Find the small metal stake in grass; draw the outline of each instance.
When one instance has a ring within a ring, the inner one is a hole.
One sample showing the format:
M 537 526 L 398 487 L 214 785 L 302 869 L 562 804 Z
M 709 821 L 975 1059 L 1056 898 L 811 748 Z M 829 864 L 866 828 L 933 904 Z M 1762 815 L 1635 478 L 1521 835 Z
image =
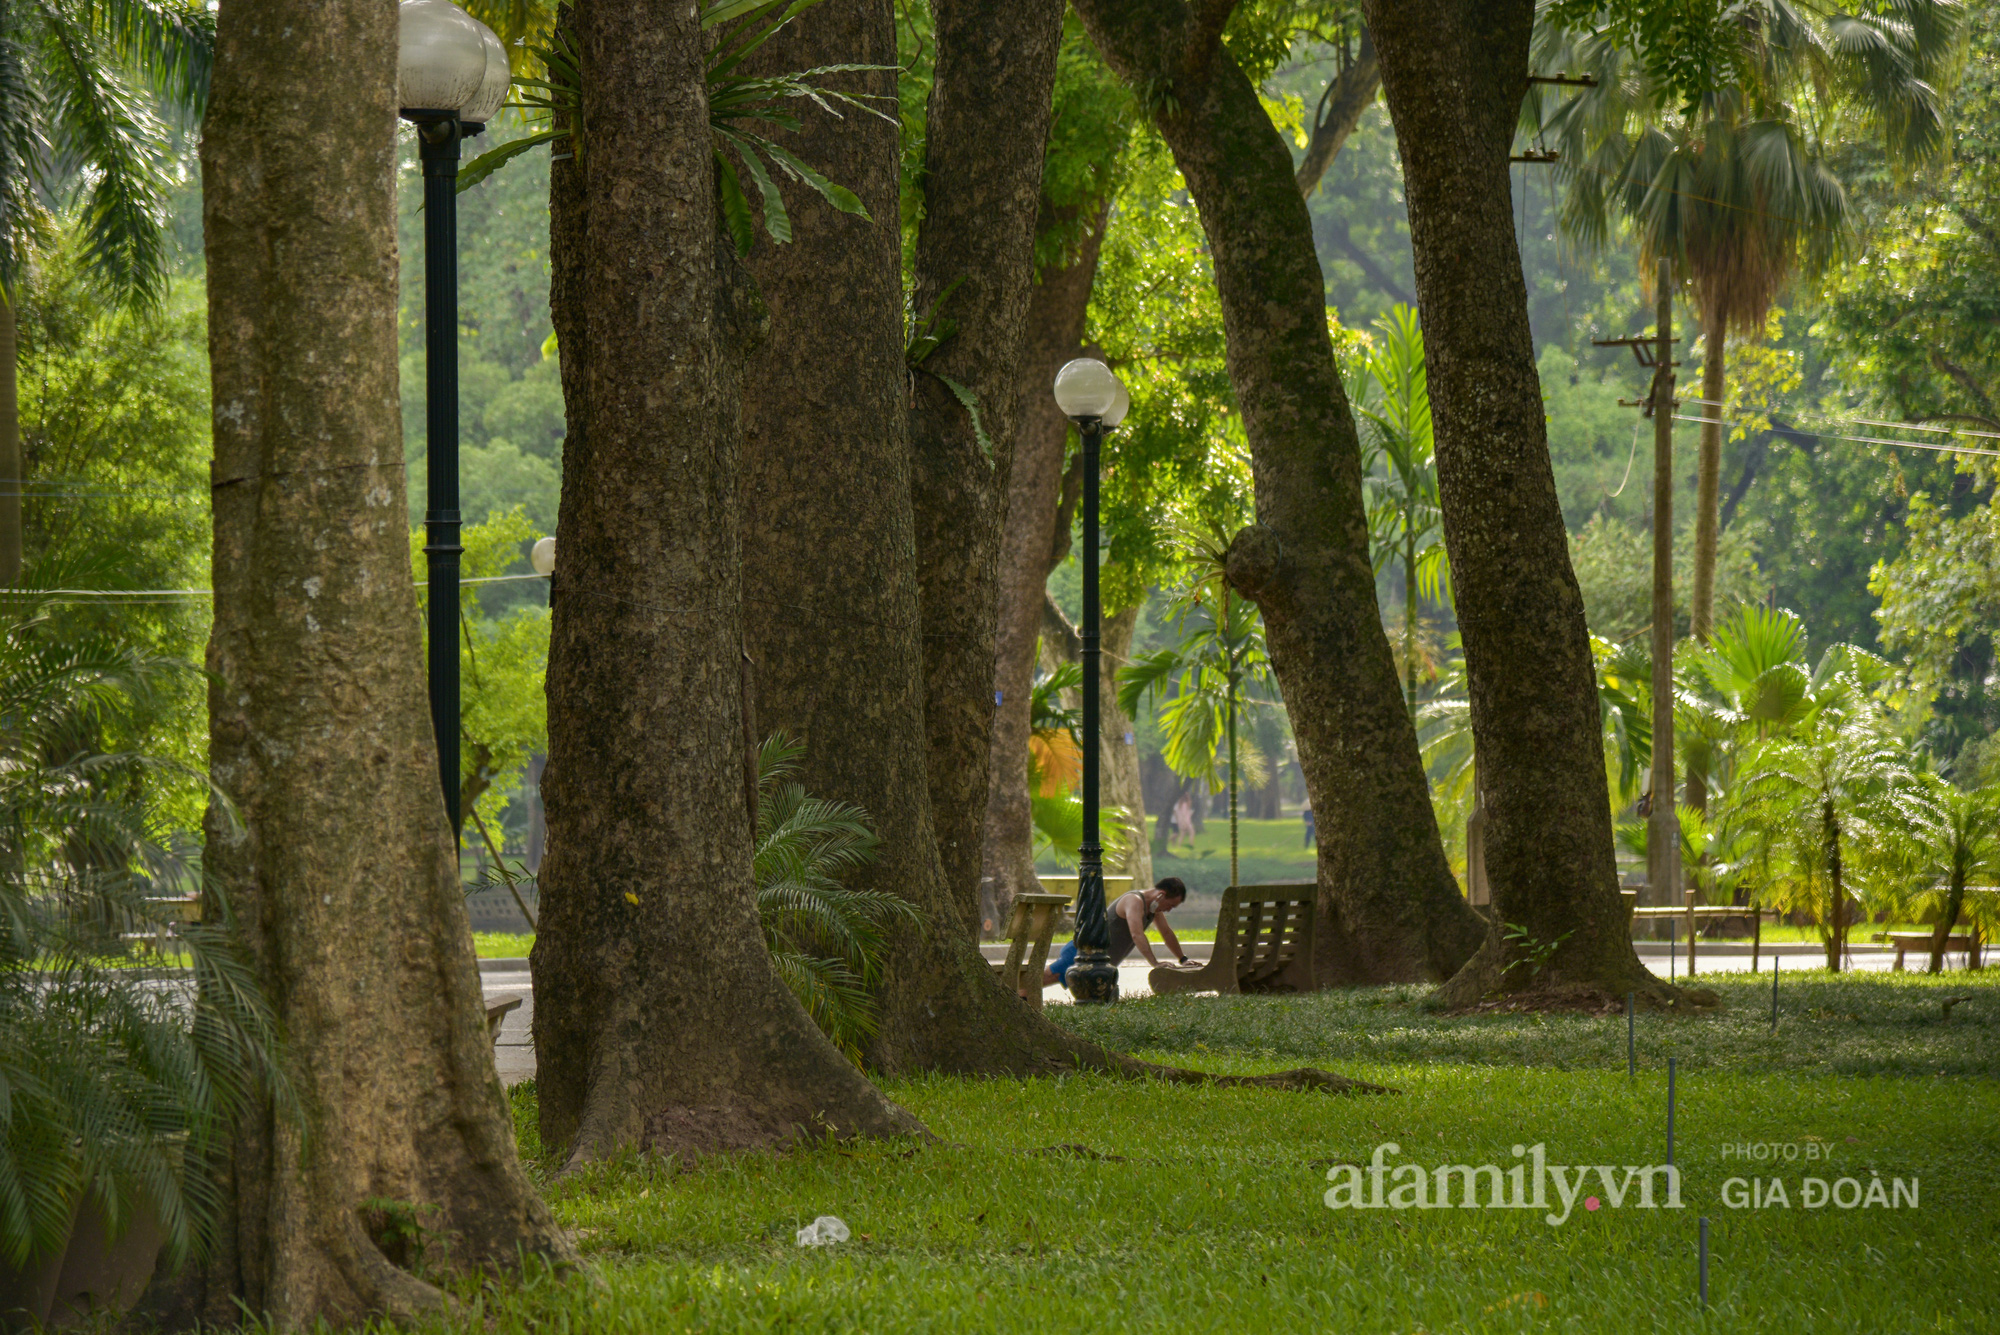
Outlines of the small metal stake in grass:
M 1707 1217 L 1698 1218 L 1699 1232 L 1698 1253 L 1699 1292 L 1701 1306 L 1705 1309 L 1708 1304 L 1709 1242 L 1709 1221 Z
M 1773 967 L 1773 977 L 1771 1022 L 1774 1033 L 1778 1025 L 1778 1015 L 1779 957 L 1774 950 Z
M 1677 961 L 1677 937 L 1670 936 L 1670 983 L 1674 981 Z
M 1636 1057 L 1634 1007 L 1634 993 L 1628 991 L 1626 1011 L 1628 1023 L 1628 1078 L 1636 1076 Z
M 1676 1059 L 1671 1057 L 1668 1060 L 1666 1124 L 1666 1163 L 1670 1168 L 1674 1163 L 1674 1130 Z

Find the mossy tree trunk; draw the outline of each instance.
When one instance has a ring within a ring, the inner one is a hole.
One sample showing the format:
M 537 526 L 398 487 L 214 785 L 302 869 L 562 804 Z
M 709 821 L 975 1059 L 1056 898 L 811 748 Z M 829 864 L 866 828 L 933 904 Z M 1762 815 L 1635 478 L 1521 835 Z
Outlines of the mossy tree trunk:
M 1493 992 L 1568 986 L 1617 994 L 1633 989 L 1656 1001 L 1667 991 L 1638 963 L 1617 882 L 1592 657 L 1552 471 L 1511 207 L 1508 158 L 1525 80 L 1534 0 L 1498 0 L 1477 8 L 1441 0 L 1364 0 L 1403 163 L 1433 408 L 1445 539 L 1453 571 L 1485 810 L 1485 862 L 1495 905 L 1492 931 L 1477 956 L 1445 988 L 1446 999 L 1467 1004 Z M 1518 966 L 1522 945 L 1502 934 L 1502 924 L 1517 924 L 1537 943 L 1558 943 L 1541 972 Z
M 1004 932 L 1016 894 L 1037 890 L 1033 869 L 1033 828 L 1027 772 L 1031 717 L 1030 701 L 1048 577 L 1067 555 L 1080 473 L 1065 470 L 1065 451 L 1072 428 L 1055 403 L 1050 388 L 1062 364 L 1083 354 L 1082 341 L 1110 202 L 1107 197 L 1084 211 L 1091 220 L 1066 263 L 1043 266 L 1031 296 L 1017 393 L 1020 406 L 996 574 L 995 693 L 980 891 L 980 921 Z M 1044 201 L 1038 233 L 1049 234 L 1075 226 L 1076 216 Z
M 1317 972 L 1323 984 L 1448 978 L 1473 953 L 1485 929 L 1458 889 L 1443 851 L 1416 739 L 1376 600 L 1363 499 L 1358 436 L 1333 353 L 1311 223 L 1287 145 L 1264 110 L 1257 92 L 1218 39 L 1227 5 L 1192 8 L 1178 0 L 1080 0 L 1077 7 L 1100 51 L 1129 84 L 1161 93 L 1154 116 L 1196 201 L 1211 248 L 1228 342 L 1228 368 L 1251 448 L 1258 523 L 1237 536 L 1228 554 L 1228 580 L 1262 610 L 1272 663 L 1288 706 L 1317 823 L 1321 918 Z
M 571 1250 L 517 1161 L 510 1118 L 495 1070 L 453 843 L 438 785 L 410 563 L 397 370 L 396 9 L 373 0 L 224 0 L 201 152 L 213 403 L 214 624 L 208 649 L 211 767 L 240 820 L 211 808 L 204 865 L 230 898 L 265 993 L 284 1029 L 299 1121 L 268 1107 L 240 1126 L 224 1180 L 224 1220 L 212 1260 L 156 1294 L 162 1321 L 233 1324 L 252 1314 L 282 1329 L 417 1316 L 445 1305 L 441 1291 L 410 1272 L 411 1257 L 372 1231 L 368 1200 L 399 1201 L 445 1245 L 429 1247 L 428 1263 L 446 1269 L 515 1269 L 530 1255 L 566 1261 Z M 352 74 L 339 97 L 327 97 L 326 70 Z
M 741 359 L 760 322 L 756 304 L 719 229 L 702 70 L 707 42 L 692 7 L 660 7 L 641 0 L 594 0 L 563 15 L 582 58 L 582 152 L 552 172 L 552 292 L 568 421 L 548 669 L 549 755 L 542 779 L 549 845 L 541 870 L 542 910 L 533 955 L 542 1137 L 580 1162 L 632 1145 L 664 1151 L 709 1151 L 784 1144 L 801 1135 L 896 1135 L 921 1131 L 826 1040 L 777 978 L 760 933 L 751 868 L 752 816 L 746 791 L 738 417 Z

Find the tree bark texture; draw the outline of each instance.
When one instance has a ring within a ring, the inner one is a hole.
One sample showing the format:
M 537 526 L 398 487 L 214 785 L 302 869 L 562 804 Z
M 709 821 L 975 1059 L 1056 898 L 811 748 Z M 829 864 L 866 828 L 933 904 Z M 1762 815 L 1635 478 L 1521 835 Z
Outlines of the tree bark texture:
M 1071 428 L 1051 394 L 1055 374 L 1063 364 L 1080 354 L 1110 199 L 1097 203 L 1093 221 L 1068 265 L 1044 267 L 1031 293 L 1017 394 L 1020 410 L 998 554 L 994 689 L 996 694 L 980 888 L 980 922 L 995 931 L 1005 930 L 1016 894 L 1037 890 L 1033 869 L 1033 830 L 1027 772 L 1033 678 L 1048 576 L 1067 554 L 1074 488 L 1064 507 L 1065 451 Z M 1071 221 L 1044 203 L 1042 231 L 1053 230 Z
M 1309 141 L 1295 175 L 1301 197 L 1310 197 L 1365 111 L 1374 103 L 1380 87 L 1380 71 L 1371 35 L 1364 26 L 1354 62 L 1334 77 L 1323 95 Z
M 593 0 L 564 16 L 582 58 L 584 151 L 554 166 L 551 194 L 554 307 L 568 420 L 547 679 L 550 748 L 542 785 L 548 833 L 534 966 L 541 1125 L 545 1144 L 569 1147 L 572 1164 L 629 1146 L 688 1153 L 785 1144 L 802 1135 L 897 1135 L 922 1131 L 828 1042 L 776 977 L 757 922 L 743 766 L 744 746 L 738 412 L 741 359 L 759 324 L 758 308 L 718 227 L 702 71 L 707 42 L 692 7 L 657 7 L 643 0 Z
M 1323 985 L 1449 978 L 1475 951 L 1485 928 L 1464 900 L 1445 857 L 1415 736 L 1375 598 L 1356 429 L 1335 363 L 1311 224 L 1286 145 L 1261 105 L 1256 90 L 1220 43 L 1189 51 L 1190 10 L 1178 0 L 1080 0 L 1077 9 L 1106 60 L 1134 87 L 1170 87 L 1154 115 L 1196 202 L 1210 242 L 1227 335 L 1229 371 L 1251 447 L 1258 523 L 1237 536 L 1227 557 L 1230 583 L 1262 610 L 1271 658 L 1292 718 L 1318 830 L 1320 922 L 1316 972 Z
M 371 0 L 224 0 L 202 151 L 213 404 L 214 624 L 208 649 L 211 768 L 241 820 L 210 808 L 205 866 L 229 895 L 264 990 L 285 1032 L 298 1119 L 267 1108 L 240 1126 L 225 1185 L 224 1225 L 213 1258 L 159 1296 L 165 1321 L 236 1324 L 247 1312 L 284 1329 L 418 1315 L 446 1303 L 368 1223 L 367 1199 L 398 1200 L 449 1242 L 448 1267 L 510 1268 L 529 1254 L 566 1261 L 571 1249 L 521 1169 L 485 1023 L 480 981 L 437 775 L 409 555 L 397 369 L 396 8 Z M 326 96 L 326 73 L 354 74 L 339 97 Z
M 1034 292 L 1034 242 L 1064 0 L 935 0 L 936 68 L 926 119 L 925 208 L 915 250 L 913 304 L 920 317 L 948 320 L 957 330 L 919 364 L 912 382 L 910 433 L 919 604 L 921 609 L 929 792 L 948 902 L 965 923 L 952 931 L 977 939 L 981 922 L 980 888 L 996 705 L 989 693 L 994 682 L 999 562 L 1026 386 L 1022 373 Z M 969 415 L 938 376 L 946 377 L 975 393 L 990 444 L 980 444 Z
M 1496 909 L 1486 945 L 1445 988 L 1445 999 L 1467 1004 L 1493 992 L 1570 986 L 1661 999 L 1666 992 L 1636 960 L 1616 876 L 1592 658 L 1547 448 L 1521 265 L 1511 220 L 1508 158 L 1519 102 L 1525 89 L 1534 0 L 1496 0 L 1478 7 L 1449 0 L 1368 0 L 1363 6 L 1376 43 L 1403 164 L 1434 414 L 1445 539 L 1453 570 L 1486 813 L 1485 860 Z M 1557 946 L 1541 971 L 1529 968 L 1501 925 L 1517 924 L 1538 942 Z

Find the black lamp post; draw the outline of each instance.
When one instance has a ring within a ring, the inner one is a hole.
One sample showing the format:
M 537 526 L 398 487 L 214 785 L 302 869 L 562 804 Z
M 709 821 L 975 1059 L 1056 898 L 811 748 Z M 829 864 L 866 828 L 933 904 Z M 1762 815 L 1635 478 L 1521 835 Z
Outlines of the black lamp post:
M 1076 958 L 1067 975 L 1067 985 L 1077 1003 L 1108 1003 L 1118 999 L 1118 971 L 1110 957 L 1100 838 L 1099 765 L 1101 743 L 1099 714 L 1101 613 L 1098 588 L 1099 508 L 1099 454 L 1104 431 L 1120 424 L 1130 401 L 1125 388 L 1105 364 L 1088 358 L 1072 360 L 1059 371 L 1053 390 L 1059 407 L 1077 425 L 1082 445 L 1082 510 L 1083 619 L 1081 628 L 1083 764 L 1082 775 L 1083 835 L 1079 853 L 1079 882 L 1076 912 Z
M 426 512 L 428 685 L 443 796 L 452 831 L 460 828 L 460 666 L 458 644 L 458 603 L 461 555 L 458 480 L 458 388 L 456 226 L 456 184 L 461 140 L 480 133 L 505 99 L 509 85 L 508 55 L 495 33 L 447 0 L 404 0 L 400 7 L 399 99 L 402 117 L 417 127 L 424 183 L 427 470 Z

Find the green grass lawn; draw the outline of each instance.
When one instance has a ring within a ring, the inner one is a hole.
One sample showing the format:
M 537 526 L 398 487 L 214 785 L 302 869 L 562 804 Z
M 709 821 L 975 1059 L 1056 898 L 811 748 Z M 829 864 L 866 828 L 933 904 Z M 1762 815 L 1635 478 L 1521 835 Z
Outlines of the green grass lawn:
M 477 956 L 481 958 L 526 958 L 535 938 L 532 933 L 514 933 L 474 932 L 474 938 Z
M 1080 1031 L 1163 1060 L 1220 1071 L 1258 1071 L 1307 1062 L 1396 1087 L 1397 1095 L 1364 1097 L 1173 1087 L 1087 1076 L 1022 1081 L 927 1078 L 888 1083 L 889 1093 L 925 1120 L 939 1142 L 831 1146 L 678 1164 L 636 1157 L 548 1185 L 551 1201 L 603 1281 L 490 1288 L 452 1328 L 465 1331 L 591 1330 L 1316 1331 L 1991 1331 L 2000 1281 L 1990 1253 L 2000 1214 L 1990 1191 L 2000 1150 L 2000 987 L 1962 975 L 1833 977 L 1801 970 L 1784 978 L 1779 1031 L 1769 1029 L 1767 980 L 1710 979 L 1729 1005 L 1719 1018 L 1639 1017 L 1640 1074 L 1626 1077 L 1623 1015 L 1445 1017 L 1426 1009 L 1420 988 L 1369 989 L 1293 998 L 1158 998 L 1057 1015 Z M 1416 1163 L 1514 1164 L 1513 1145 L 1540 1143 L 1556 1165 L 1646 1165 L 1664 1161 L 1666 1057 L 1679 1057 L 1676 1153 L 1685 1209 L 1574 1209 L 1559 1226 L 1532 1210 L 1330 1210 L 1321 1202 L 1330 1165 L 1363 1164 L 1385 1142 Z M 1919 1180 L 1917 1209 L 1803 1207 L 1801 1179 L 1872 1178 Z M 1727 1179 L 1783 1178 L 1792 1208 L 1732 1209 L 1720 1197 Z M 823 1212 L 843 1217 L 856 1236 L 832 1249 L 798 1248 L 793 1232 Z M 1712 1221 L 1711 1311 L 1696 1308 L 1696 1218 Z M 1742 1163 L 1734 1148 L 1786 1144 L 1829 1160 Z M 531 1085 L 513 1093 L 525 1153 L 536 1156 Z M 1078 1145 L 1123 1159 L 1081 1157 L 1055 1147 Z M 1972 997 L 1942 1019 L 1943 996 Z

